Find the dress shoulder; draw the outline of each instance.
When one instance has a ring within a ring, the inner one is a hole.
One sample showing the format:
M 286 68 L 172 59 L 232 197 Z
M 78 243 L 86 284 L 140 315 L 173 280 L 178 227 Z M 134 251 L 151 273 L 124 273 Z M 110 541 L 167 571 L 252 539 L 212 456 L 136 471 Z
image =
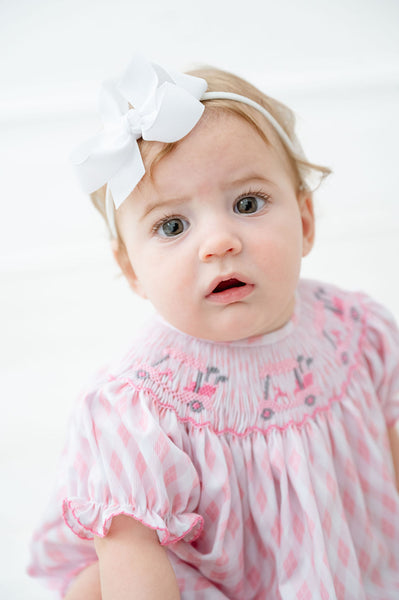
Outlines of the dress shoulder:
M 367 312 L 366 317 L 364 349 L 364 355 L 387 422 L 388 427 L 393 426 L 399 418 L 399 329 L 394 317 L 386 307 L 364 294 L 358 294 Z
M 193 512 L 198 500 L 200 484 L 197 473 L 190 459 L 184 451 L 174 443 L 173 438 L 177 430 L 172 421 L 160 424 L 156 406 L 150 403 L 146 397 L 126 380 L 111 379 L 100 388 L 82 398 L 75 413 L 67 449 L 65 480 L 66 486 L 63 510 L 65 522 L 79 536 L 85 539 L 91 539 L 95 536 L 103 537 L 107 534 L 113 517 L 120 513 L 131 516 L 157 531 L 162 545 L 184 538 L 192 538 L 200 532 L 201 518 Z

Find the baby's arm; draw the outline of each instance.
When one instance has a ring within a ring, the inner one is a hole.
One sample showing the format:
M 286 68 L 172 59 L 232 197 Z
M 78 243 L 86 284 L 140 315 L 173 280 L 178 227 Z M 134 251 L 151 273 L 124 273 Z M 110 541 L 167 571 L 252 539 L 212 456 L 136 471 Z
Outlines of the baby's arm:
M 109 532 L 104 538 L 95 538 L 95 546 L 99 559 L 102 600 L 142 600 L 150 598 L 154 600 L 179 600 L 180 596 L 175 575 L 165 550 L 160 544 L 156 532 L 130 517 L 123 515 L 119 515 L 113 519 Z
M 114 518 L 107 536 L 103 538 L 95 538 L 95 545 L 99 560 L 82 571 L 73 582 L 65 596 L 65 600 L 138 600 L 150 598 L 154 600 L 179 600 L 180 596 L 174 572 L 167 557 L 165 550 L 159 543 L 156 532 L 127 516 L 121 515 Z
M 98 562 L 95 563 L 84 569 L 74 580 L 70 586 L 64 600 L 102 600 L 101 595 L 99 567 Z

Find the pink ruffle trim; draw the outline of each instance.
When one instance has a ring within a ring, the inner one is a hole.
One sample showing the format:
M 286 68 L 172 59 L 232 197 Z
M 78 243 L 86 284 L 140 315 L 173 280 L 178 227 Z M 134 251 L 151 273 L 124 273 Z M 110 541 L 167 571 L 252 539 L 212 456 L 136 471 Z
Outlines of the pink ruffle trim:
M 169 515 L 167 525 L 163 518 L 148 510 L 142 514 L 135 508 L 130 505 L 105 505 L 97 502 L 79 499 L 67 499 L 63 499 L 63 517 L 66 524 L 80 539 L 90 540 L 96 537 L 105 537 L 109 530 L 113 517 L 124 514 L 133 518 L 149 528 L 157 531 L 161 545 L 169 545 L 184 539 L 191 542 L 198 538 L 203 528 L 203 517 L 194 513 L 183 513 L 179 515 Z

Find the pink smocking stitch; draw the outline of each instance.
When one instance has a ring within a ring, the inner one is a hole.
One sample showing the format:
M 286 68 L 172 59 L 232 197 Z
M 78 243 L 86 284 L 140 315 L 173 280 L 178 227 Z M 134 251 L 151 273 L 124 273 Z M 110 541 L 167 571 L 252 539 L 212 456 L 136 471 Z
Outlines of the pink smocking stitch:
M 293 371 L 297 366 L 297 360 L 293 359 L 287 359 L 276 363 L 270 364 L 265 365 L 259 372 L 260 377 L 266 377 L 267 375 L 274 376 Z
M 314 321 L 315 329 L 318 335 L 321 335 L 323 331 L 325 322 L 326 321 L 325 314 L 324 304 L 319 300 L 318 300 L 314 302 L 315 319 Z
M 165 352 L 167 353 L 173 358 L 179 361 L 184 364 L 191 366 L 201 371 L 206 371 L 206 365 L 203 361 L 198 358 L 188 355 L 178 348 L 170 347 L 166 347 Z

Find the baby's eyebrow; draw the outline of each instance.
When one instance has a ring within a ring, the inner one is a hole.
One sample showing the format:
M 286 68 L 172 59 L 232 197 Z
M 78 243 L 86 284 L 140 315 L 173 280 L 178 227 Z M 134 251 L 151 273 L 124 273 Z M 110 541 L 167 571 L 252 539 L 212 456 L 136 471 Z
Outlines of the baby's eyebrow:
M 262 184 L 263 183 L 270 184 L 274 183 L 271 180 L 264 176 L 259 174 L 259 172 L 253 172 L 255 173 L 250 172 L 241 177 L 240 177 L 229 182 L 225 187 L 227 188 L 239 186 L 251 183 L 258 183 Z
M 171 209 L 181 204 L 186 200 L 183 198 L 175 198 L 168 200 L 157 200 L 153 202 L 149 202 L 146 206 L 140 219 L 140 220 L 144 220 L 150 213 L 158 209 L 164 209 L 162 210 Z

